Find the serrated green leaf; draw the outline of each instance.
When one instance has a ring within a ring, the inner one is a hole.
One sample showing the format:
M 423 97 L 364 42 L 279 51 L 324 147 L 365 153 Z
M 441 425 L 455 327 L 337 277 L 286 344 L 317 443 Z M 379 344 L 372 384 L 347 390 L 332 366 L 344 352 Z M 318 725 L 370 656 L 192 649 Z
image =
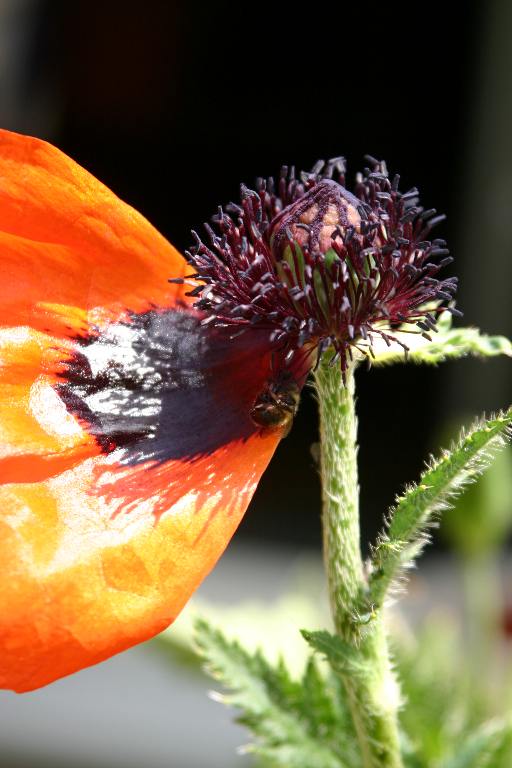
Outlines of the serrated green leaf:
M 454 547 L 467 558 L 487 556 L 501 547 L 512 529 L 512 447 L 508 446 L 496 459 L 481 479 L 467 490 L 462 498 L 457 501 L 449 515 L 444 517 L 441 531 Z
M 368 600 L 375 609 L 381 605 L 389 588 L 403 569 L 422 549 L 427 539 L 426 531 L 435 514 L 445 508 L 450 499 L 460 493 L 464 486 L 478 477 L 491 462 L 495 454 L 505 443 L 505 438 L 510 435 L 510 426 L 512 422 L 512 408 L 489 420 L 478 422 L 467 434 L 463 434 L 451 451 L 444 451 L 440 458 L 432 461 L 422 475 L 418 484 L 410 486 L 397 501 L 396 505 L 389 513 L 386 530 L 379 536 L 371 557 Z
M 409 348 L 409 353 L 405 356 L 403 348 L 395 342 L 388 346 L 381 340 L 376 340 L 373 347 L 375 358 L 371 360 L 373 365 L 384 365 L 399 362 L 411 362 L 421 364 L 436 364 L 446 360 L 470 356 L 485 358 L 503 355 L 512 357 L 512 342 L 503 336 L 492 336 L 481 333 L 478 328 L 471 327 L 451 328 L 451 317 L 448 312 L 442 314 L 438 323 L 438 333 L 433 333 L 431 342 L 416 332 L 410 333 L 399 329 L 396 333 L 392 334 Z
M 338 636 L 324 630 L 310 632 L 306 630 L 300 630 L 303 637 L 314 650 L 324 655 L 334 670 L 342 676 L 359 677 L 367 675 L 370 670 L 367 664 L 364 656 L 360 652 L 359 648 L 350 644 Z
M 238 720 L 252 731 L 257 740 L 248 749 L 264 757 L 274 765 L 286 768 L 350 768 L 350 750 L 344 749 L 348 743 L 344 736 L 345 723 L 340 722 L 334 699 L 326 683 L 310 665 L 306 671 L 306 678 L 302 684 L 291 679 L 283 662 L 276 667 L 270 666 L 259 653 L 249 654 L 236 642 L 228 641 L 219 630 L 214 629 L 203 619 L 196 622 L 196 641 L 207 669 L 229 692 L 221 697 L 224 703 L 241 711 Z
M 376 654 L 383 651 L 379 641 L 383 636 L 378 634 L 382 629 L 381 624 L 377 632 L 375 626 L 363 637 L 358 645 L 353 645 L 343 639 L 324 630 L 311 632 L 302 630 L 303 636 L 314 650 L 324 655 L 332 670 L 341 680 L 350 700 L 350 708 L 364 765 L 373 768 L 396 765 L 397 736 L 394 719 L 400 700 L 395 678 L 389 664 L 385 664 L 377 671 L 375 662 Z M 394 725 L 390 728 L 390 716 Z
M 337 706 L 341 703 L 339 698 L 327 689 L 325 680 L 319 670 L 314 658 L 310 658 L 302 680 L 302 697 L 301 704 L 304 714 L 309 720 L 316 736 L 322 737 L 328 728 L 336 726 L 336 722 L 340 719 L 340 712 Z M 347 710 L 343 707 L 341 721 L 346 717 L 348 723 L 349 716 Z
M 442 768 L 496 768 L 496 762 L 505 742 L 511 736 L 512 730 L 510 721 L 497 720 L 486 723 L 468 736 L 464 742 L 458 745 L 456 753 Z

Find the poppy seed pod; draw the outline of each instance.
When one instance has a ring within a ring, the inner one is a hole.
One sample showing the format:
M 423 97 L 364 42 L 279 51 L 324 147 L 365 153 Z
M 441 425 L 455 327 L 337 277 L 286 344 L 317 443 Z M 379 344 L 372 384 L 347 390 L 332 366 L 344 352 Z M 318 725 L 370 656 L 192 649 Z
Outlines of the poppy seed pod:
M 345 162 L 337 157 L 296 178 L 293 170 L 283 169 L 277 189 L 273 179 L 259 180 L 256 192 L 242 187 L 240 206 L 232 204 L 216 215 L 213 228 L 207 226 L 210 242 L 208 247 L 199 238 L 187 259 L 195 272 L 186 278 L 193 287 L 188 296 L 199 297 L 194 306 L 206 314 L 204 321 L 239 333 L 246 329 L 268 329 L 270 340 L 290 367 L 299 358 L 319 356 L 329 347 L 344 373 L 356 350 L 371 359 L 373 341 L 380 336 L 387 344 L 394 340 L 408 348 L 393 336 L 393 330 L 406 324 L 406 331 L 427 335 L 436 329 L 436 317 L 452 299 L 456 288 L 456 278 L 437 279 L 438 271 L 451 261 L 444 240 L 426 240 L 433 226 L 445 217 L 420 207 L 416 188 L 400 194 L 397 175 L 390 181 L 384 163 L 369 157 L 370 166 L 357 176 L 353 194 L 345 189 Z

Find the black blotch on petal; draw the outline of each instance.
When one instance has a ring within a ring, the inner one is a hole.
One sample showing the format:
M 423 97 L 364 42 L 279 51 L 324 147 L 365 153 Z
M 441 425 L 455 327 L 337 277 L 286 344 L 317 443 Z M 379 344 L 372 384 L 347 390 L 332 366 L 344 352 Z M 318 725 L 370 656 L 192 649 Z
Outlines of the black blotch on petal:
M 69 411 L 79 418 L 106 453 L 120 447 L 124 448 L 123 463 L 134 464 L 153 459 L 160 462 L 172 459 L 194 458 L 212 452 L 230 441 L 246 439 L 257 430 L 249 415 L 253 403 L 269 376 L 269 349 L 268 334 L 252 331 L 232 340 L 220 330 L 202 327 L 199 316 L 183 310 L 154 311 L 132 316 L 130 322 L 111 325 L 100 334 L 77 340 L 77 350 L 62 377 L 66 380 L 57 386 L 57 391 Z

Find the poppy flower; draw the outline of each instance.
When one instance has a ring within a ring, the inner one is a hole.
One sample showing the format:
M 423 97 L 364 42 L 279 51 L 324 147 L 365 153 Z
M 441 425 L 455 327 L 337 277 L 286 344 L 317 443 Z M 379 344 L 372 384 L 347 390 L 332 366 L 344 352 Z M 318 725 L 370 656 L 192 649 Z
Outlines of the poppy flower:
M 418 206 L 416 190 L 402 195 L 377 160 L 357 180 L 353 195 L 345 189 L 343 160 L 321 164 L 298 180 L 286 170 L 277 183 L 259 180 L 256 192 L 242 187 L 241 203 L 220 211 L 208 229 L 209 245 L 199 239 L 184 259 L 146 220 L 55 147 L 37 139 L 2 131 L 0 135 L 0 556 L 2 564 L 0 599 L 0 686 L 18 691 L 32 690 L 150 638 L 170 624 L 227 546 L 281 437 L 288 432 L 306 376 L 325 350 L 344 373 L 351 358 L 371 355 L 374 338 L 393 339 L 393 330 L 407 322 L 413 332 L 429 333 L 444 302 L 451 299 L 456 283 L 435 277 L 447 254 L 444 243 L 425 239 L 437 217 Z

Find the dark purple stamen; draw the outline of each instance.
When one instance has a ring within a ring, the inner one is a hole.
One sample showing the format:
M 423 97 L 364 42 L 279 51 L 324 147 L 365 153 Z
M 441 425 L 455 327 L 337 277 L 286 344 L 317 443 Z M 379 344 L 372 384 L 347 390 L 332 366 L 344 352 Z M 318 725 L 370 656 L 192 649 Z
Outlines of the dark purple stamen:
M 343 158 L 317 163 L 311 172 L 296 178 L 294 169 L 283 168 L 276 187 L 273 179 L 258 179 L 256 192 L 241 185 L 241 202 L 219 209 L 212 226 L 205 225 L 210 243 L 206 245 L 194 231 L 195 245 L 186 256 L 193 271 L 184 281 L 192 286 L 188 296 L 199 297 L 194 306 L 204 314 L 203 323 L 231 329 L 233 335 L 252 327 L 269 330 L 269 343 L 282 351 L 288 365 L 298 353 L 309 355 L 316 350 L 318 358 L 329 348 L 333 348 L 332 358 L 345 372 L 355 347 L 368 357 L 372 356 L 372 342 L 379 336 L 385 343 L 398 342 L 407 353 L 407 347 L 392 335 L 405 322 L 416 326 L 416 332 L 430 339 L 430 332 L 436 331 L 436 315 L 447 309 L 458 315 L 458 311 L 443 304 L 453 301 L 457 278 L 437 279 L 438 270 L 452 261 L 444 239 L 427 240 L 431 228 L 444 219 L 435 209 L 424 210 L 420 205 L 416 187 L 403 194 L 398 191 L 399 176 L 389 180 L 385 164 L 367 156 L 370 167 L 357 176 L 354 194 L 345 189 L 345 164 Z

